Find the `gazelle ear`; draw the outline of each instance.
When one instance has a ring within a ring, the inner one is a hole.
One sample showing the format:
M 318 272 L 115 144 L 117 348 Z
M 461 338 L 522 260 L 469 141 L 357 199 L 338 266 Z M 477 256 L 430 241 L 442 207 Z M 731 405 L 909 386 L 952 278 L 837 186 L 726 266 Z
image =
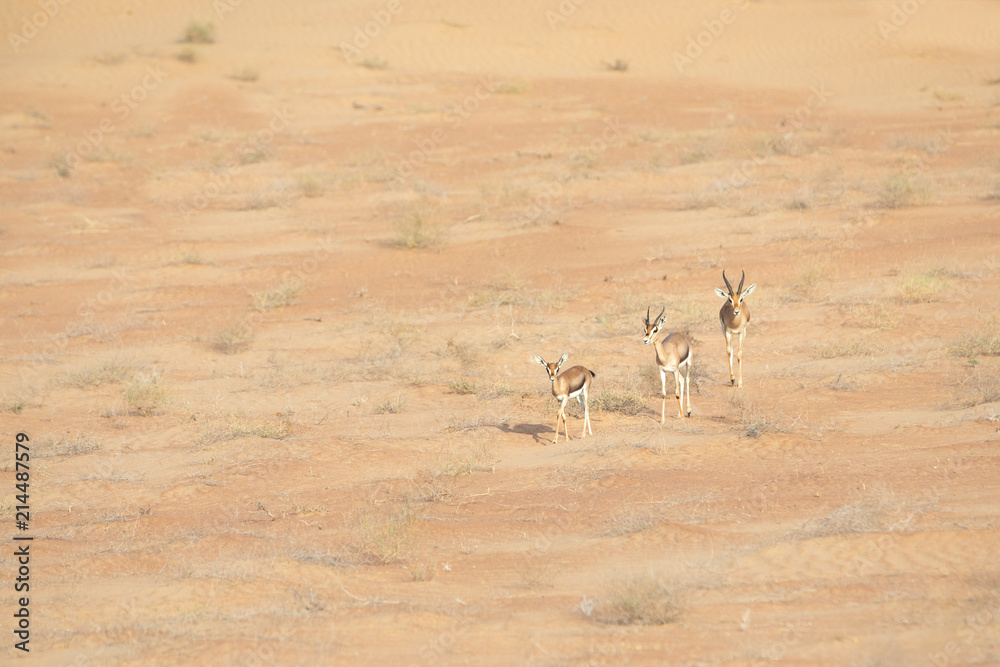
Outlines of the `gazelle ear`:
M 544 366 L 547 366 L 546 362 L 538 355 L 534 355 L 534 360 L 538 363 Z
M 568 358 L 568 353 L 564 353 L 566 354 L 563 354 L 559 361 L 557 365 L 557 367 L 562 365 Z
M 660 327 L 665 323 L 666 319 L 665 315 L 660 317 L 658 321 L 656 327 Z
M 756 286 L 755 282 L 754 284 L 752 284 L 748 287 L 743 290 L 742 295 L 743 297 L 747 296 L 753 292 Z
M 719 296 L 727 300 L 729 295 L 726 292 L 719 288 L 715 288 L 715 293 Z

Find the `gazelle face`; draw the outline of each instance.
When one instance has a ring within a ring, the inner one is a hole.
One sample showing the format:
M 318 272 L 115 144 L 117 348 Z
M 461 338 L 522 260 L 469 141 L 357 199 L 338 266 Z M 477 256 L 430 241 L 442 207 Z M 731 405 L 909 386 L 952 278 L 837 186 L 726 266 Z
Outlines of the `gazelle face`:
M 723 277 L 728 289 L 728 293 L 717 287 L 715 291 L 719 296 L 730 301 L 735 316 L 739 315 L 744 297 L 749 295 L 754 291 L 756 284 L 752 284 L 745 289 L 742 287 L 745 279 L 745 273 L 744 271 L 738 288 L 734 291 L 723 271 Z
M 550 382 L 554 383 L 559 373 L 561 367 L 568 357 L 568 353 L 562 356 L 558 362 L 554 363 L 547 363 L 538 355 L 534 356 L 535 361 L 544 367 L 549 377 Z
M 649 309 L 647 309 L 647 314 L 644 326 L 645 326 L 645 335 L 642 342 L 647 345 L 652 343 L 656 338 L 661 326 L 665 323 L 665 318 L 663 314 L 665 306 L 659 317 L 651 323 L 649 317 Z

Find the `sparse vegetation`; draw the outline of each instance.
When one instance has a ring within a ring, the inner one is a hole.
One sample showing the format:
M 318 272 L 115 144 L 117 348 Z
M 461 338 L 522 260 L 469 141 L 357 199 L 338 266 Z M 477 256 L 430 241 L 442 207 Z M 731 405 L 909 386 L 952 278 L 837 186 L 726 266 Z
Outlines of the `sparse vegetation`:
M 161 376 L 155 371 L 147 375 L 141 375 L 134 378 L 124 390 L 124 399 L 129 409 L 137 412 L 144 416 L 149 416 L 159 413 L 163 406 L 167 395 L 167 388 L 163 385 Z
M 57 439 L 51 438 L 41 441 L 38 451 L 34 453 L 34 457 L 40 458 L 59 457 L 68 457 L 86 454 L 101 450 L 103 446 L 92 436 L 78 433 L 71 438 L 68 433 Z
M 517 393 L 508 383 L 505 378 L 499 377 L 488 385 L 478 389 L 477 394 L 478 398 L 488 401 L 511 396 Z
M 372 70 L 384 70 L 388 69 L 389 65 L 388 61 L 377 57 L 369 57 L 358 62 L 358 65 L 364 68 Z
M 396 414 L 401 413 L 406 404 L 406 395 L 401 393 L 394 398 L 388 398 L 382 403 L 372 408 L 372 412 L 375 414 Z
M 770 414 L 768 410 L 763 406 L 745 390 L 730 393 L 729 402 L 734 410 L 741 434 L 747 437 L 756 438 L 770 431 L 777 430 L 778 420 Z
M 214 27 L 213 23 L 203 23 L 192 20 L 185 29 L 180 40 L 182 43 L 203 44 L 210 44 L 215 42 Z
M 1000 401 L 1000 370 L 994 365 L 976 365 L 970 374 L 959 383 L 958 402 L 967 407 L 971 407 Z
M 477 387 L 475 383 L 465 378 L 451 381 L 448 386 L 451 392 L 463 395 L 476 393 Z
M 358 554 L 364 562 L 386 565 L 405 557 L 409 554 L 419 524 L 419 515 L 407 504 L 382 503 L 367 507 L 357 515 L 355 522 L 356 543 L 355 547 Z
M 899 172 L 886 178 L 883 182 L 877 198 L 878 207 L 889 209 L 901 208 L 923 203 L 929 198 L 931 189 L 929 179 L 921 173 Z
M 662 625 L 676 621 L 680 616 L 681 610 L 677 594 L 667 589 L 656 577 L 648 575 L 635 575 L 620 579 L 614 582 L 603 600 L 593 607 L 591 617 L 600 623 L 619 625 Z
M 288 437 L 291 431 L 291 425 L 286 416 L 280 416 L 264 418 L 254 418 L 241 413 L 230 413 L 221 418 L 221 423 L 216 420 L 210 420 L 209 425 L 202 434 L 202 442 L 207 443 L 223 442 L 245 438 L 258 438 L 274 440 L 282 440 Z
M 909 529 L 921 511 L 920 507 L 900 499 L 883 485 L 880 485 L 865 493 L 866 497 L 844 505 L 824 517 L 808 521 L 802 530 L 808 537 L 822 537 L 858 533 L 904 531 Z
M 198 53 L 193 47 L 185 47 L 178 51 L 175 57 L 178 61 L 189 64 L 192 64 L 198 61 Z
M 956 356 L 970 358 L 989 356 L 1000 356 L 1000 322 L 995 320 L 967 334 L 961 339 L 949 347 L 949 352 Z
M 259 311 L 265 311 L 280 307 L 284 307 L 292 305 L 302 291 L 303 286 L 301 282 L 296 280 L 290 280 L 253 293 L 252 296 L 254 308 Z
M 937 300 L 938 296 L 948 285 L 948 272 L 939 267 L 933 267 L 920 272 L 906 275 L 900 278 L 898 284 L 901 296 L 906 301 L 929 302 Z
M 819 348 L 819 355 L 825 359 L 830 359 L 846 357 L 857 357 L 870 356 L 885 351 L 885 346 L 881 342 L 866 337 L 843 341 L 839 341 L 832 345 Z
M 628 71 L 629 67 L 628 61 L 619 58 L 611 62 L 607 62 L 603 63 L 606 68 L 610 71 L 617 72 L 624 72 Z
M 118 384 L 126 382 L 132 378 L 136 369 L 132 363 L 116 357 L 97 365 L 70 374 L 66 382 L 72 385 L 84 389 L 99 387 L 108 384 Z
M 902 319 L 896 304 L 886 300 L 873 299 L 865 302 L 853 304 L 847 309 L 857 325 L 868 329 L 881 330 L 891 330 L 896 328 Z
M 249 65 L 243 65 L 236 68 L 230 75 L 231 78 L 243 82 L 254 82 L 258 80 L 260 75 L 259 71 L 256 67 Z
M 322 196 L 325 191 L 325 186 L 318 176 L 307 173 L 305 174 L 300 174 L 297 178 L 300 189 L 305 197 L 314 198 Z
M 243 351 L 249 348 L 253 342 L 256 334 L 246 321 L 240 321 L 231 324 L 222 329 L 215 337 L 214 342 L 214 347 L 225 354 L 235 354 Z
M 419 211 L 414 211 L 408 218 L 398 223 L 396 227 L 396 234 L 392 241 L 392 245 L 400 248 L 413 249 L 426 248 L 437 244 L 441 236 L 440 229 L 435 225 L 426 220 L 424 214 Z
M 24 398 L 20 396 L 9 397 L 5 396 L 0 403 L 0 410 L 13 414 L 20 414 L 26 405 L 26 402 Z

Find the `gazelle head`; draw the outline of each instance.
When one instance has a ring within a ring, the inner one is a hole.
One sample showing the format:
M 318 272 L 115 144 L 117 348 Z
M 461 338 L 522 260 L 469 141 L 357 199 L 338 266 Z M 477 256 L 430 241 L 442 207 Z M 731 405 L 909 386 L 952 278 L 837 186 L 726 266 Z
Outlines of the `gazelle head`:
M 730 301 L 735 315 L 739 315 L 743 298 L 753 292 L 756 286 L 755 283 L 744 289 L 743 285 L 745 280 L 745 271 L 742 272 L 741 280 L 738 287 L 735 291 L 725 275 L 725 271 L 723 271 L 723 278 L 728 289 L 728 293 L 717 287 L 715 291 L 719 296 Z
M 649 319 L 650 311 L 648 307 L 645 322 L 645 335 L 643 339 L 643 343 L 648 345 L 655 340 L 660 327 L 664 324 L 666 318 L 664 317 L 665 307 L 664 307 L 659 315 L 652 321 Z
M 548 374 L 550 381 L 554 383 L 561 367 L 568 358 L 568 353 L 562 355 L 558 362 L 554 363 L 547 363 L 539 355 L 535 355 L 534 360 L 545 368 Z

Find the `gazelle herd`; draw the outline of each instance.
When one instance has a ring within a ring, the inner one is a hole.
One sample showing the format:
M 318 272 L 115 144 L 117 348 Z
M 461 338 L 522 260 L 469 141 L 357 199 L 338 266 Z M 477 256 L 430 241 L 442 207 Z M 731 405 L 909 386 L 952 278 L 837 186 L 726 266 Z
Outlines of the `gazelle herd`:
M 656 318 L 651 321 L 649 307 L 645 318 L 643 344 L 654 346 L 656 363 L 661 379 L 661 425 L 665 423 L 665 411 L 667 399 L 666 380 L 668 372 L 673 374 L 675 382 L 675 397 L 678 402 L 678 418 L 691 417 L 690 382 L 692 366 L 692 348 L 684 333 L 674 332 L 661 337 L 661 330 L 666 320 L 664 307 Z M 743 343 L 750 320 L 750 309 L 742 302 L 756 287 L 755 282 L 744 289 L 745 270 L 742 274 L 738 288 L 734 290 L 723 270 L 723 279 L 728 291 L 716 288 L 715 293 L 727 300 L 720 310 L 719 317 L 726 340 L 731 385 L 742 387 L 742 361 Z M 581 366 L 574 366 L 560 373 L 560 369 L 569 355 L 564 353 L 557 363 L 548 363 L 538 354 L 533 359 L 545 368 L 552 385 L 552 393 L 560 403 L 557 415 L 556 432 L 554 443 L 558 443 L 559 427 L 562 422 L 566 440 L 570 440 L 565 412 L 566 405 L 571 398 L 576 398 L 584 409 L 584 425 L 581 438 L 594 434 L 590 426 L 588 392 L 595 373 Z M 739 374 L 734 376 L 732 337 L 738 335 L 737 365 Z M 687 409 L 684 411 L 685 396 Z

